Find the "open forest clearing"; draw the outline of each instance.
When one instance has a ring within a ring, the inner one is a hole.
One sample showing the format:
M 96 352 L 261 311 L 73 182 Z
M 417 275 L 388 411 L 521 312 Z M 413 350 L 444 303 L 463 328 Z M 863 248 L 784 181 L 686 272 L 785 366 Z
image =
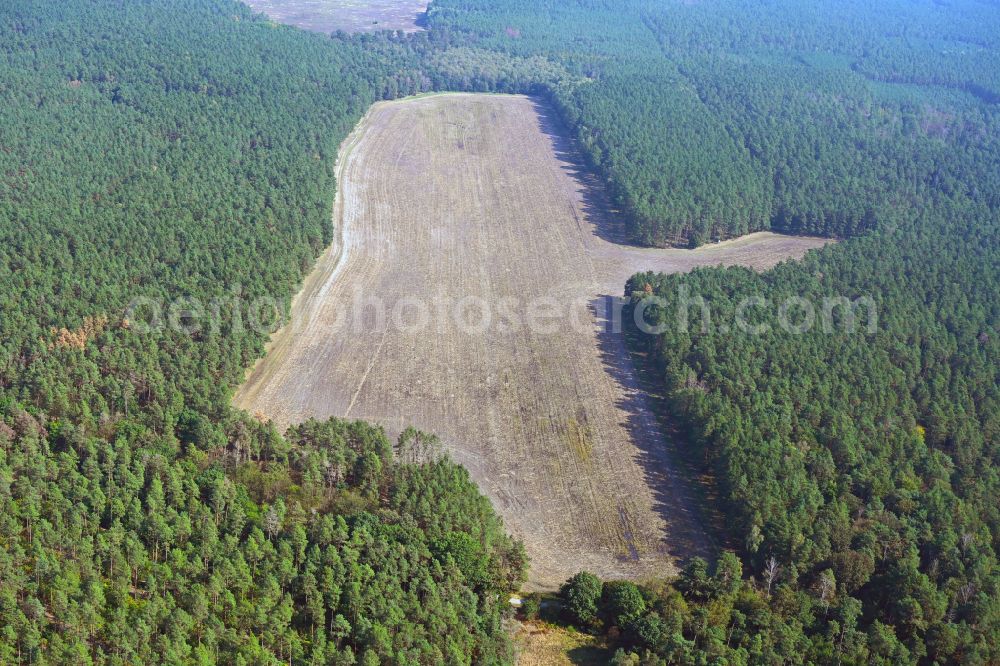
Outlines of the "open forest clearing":
M 688 483 L 666 455 L 657 423 L 639 390 L 621 335 L 609 330 L 607 304 L 621 294 L 625 280 L 637 270 L 686 271 L 701 265 L 741 264 L 763 269 L 822 245 L 825 240 L 762 233 L 692 251 L 644 249 L 617 244 L 600 189 L 587 180 L 571 147 L 543 106 L 525 96 L 446 94 L 376 104 L 342 146 L 338 169 L 339 190 L 334 212 L 337 240 L 321 259 L 293 304 L 291 323 L 274 336 L 268 352 L 235 396 L 236 405 L 285 426 L 313 417 L 338 416 L 381 423 L 392 436 L 411 425 L 439 436 L 452 457 L 467 468 L 531 556 L 530 587 L 551 589 L 582 568 L 606 578 L 639 578 L 669 572 L 674 558 L 709 551 Z
M 520 623 L 514 635 L 518 651 L 517 666 L 586 666 L 607 664 L 612 656 L 612 652 L 600 644 L 600 640 L 591 635 L 549 623 L 536 621 Z
M 272 20 L 315 32 L 330 33 L 340 30 L 350 33 L 384 30 L 401 30 L 405 32 L 419 31 L 418 20 L 427 8 L 427 0 L 247 0 L 247 4 L 257 11 L 265 13 Z

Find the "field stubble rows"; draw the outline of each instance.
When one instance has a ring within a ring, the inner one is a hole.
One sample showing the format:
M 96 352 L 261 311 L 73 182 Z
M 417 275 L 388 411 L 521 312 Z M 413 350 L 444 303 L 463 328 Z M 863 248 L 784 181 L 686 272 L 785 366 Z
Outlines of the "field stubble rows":
M 411 425 L 439 435 L 453 458 L 465 466 L 531 556 L 530 588 L 551 589 L 582 568 L 607 578 L 639 578 L 670 573 L 676 558 L 708 550 L 689 480 L 665 452 L 660 428 L 638 383 L 621 336 L 608 330 L 602 305 L 621 293 L 625 280 L 637 270 L 686 271 L 700 265 L 741 264 L 763 269 L 823 244 L 821 240 L 762 233 L 692 251 L 638 248 L 616 243 L 621 234 L 611 226 L 599 187 L 580 169 L 575 154 L 544 107 L 524 96 L 447 94 L 376 104 L 343 145 L 337 167 L 339 188 L 334 214 L 339 238 L 320 260 L 293 304 L 291 323 L 274 336 L 268 352 L 236 394 L 236 405 L 285 425 L 313 417 L 339 416 L 377 421 L 392 435 Z M 487 303 L 555 297 L 573 301 L 585 326 L 565 326 L 552 333 L 521 327 L 491 326 L 480 332 L 465 331 L 450 319 L 436 320 L 431 328 L 380 326 L 374 308 L 351 314 L 359 293 L 383 302 L 389 311 L 402 300 L 456 299 L 473 296 Z M 364 331 L 341 329 L 345 316 L 365 322 Z

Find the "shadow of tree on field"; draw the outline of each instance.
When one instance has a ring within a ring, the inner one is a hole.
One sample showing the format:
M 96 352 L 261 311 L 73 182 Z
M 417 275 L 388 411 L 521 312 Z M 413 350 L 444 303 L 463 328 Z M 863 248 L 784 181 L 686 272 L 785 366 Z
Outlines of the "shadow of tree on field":
M 622 218 L 612 204 L 611 198 L 602 180 L 586 163 L 579 148 L 570 131 L 558 117 L 552 107 L 536 97 L 529 97 L 538 120 L 538 126 L 541 132 L 549 138 L 556 158 L 563 164 L 561 168 L 578 184 L 585 220 L 577 220 L 582 224 L 590 226 L 596 236 L 608 242 L 628 247 L 646 247 L 636 243 L 629 237 Z
M 589 645 L 572 648 L 565 655 L 574 666 L 595 666 L 609 663 L 610 658 L 613 656 L 610 650 L 607 648 L 594 645 Z
M 664 553 L 683 562 L 695 555 L 710 559 L 716 547 L 718 513 L 711 509 L 711 491 L 683 454 L 683 440 L 667 421 L 656 416 L 666 414 L 662 393 L 662 383 L 653 381 L 649 369 L 639 369 L 624 337 L 621 316 L 624 300 L 619 296 L 603 294 L 591 299 L 588 307 L 598 326 L 598 351 L 605 370 L 620 389 L 616 406 L 626 415 L 624 425 L 635 445 L 645 482 L 653 493 L 654 508 L 667 525 L 666 541 L 662 546 Z M 605 241 L 627 247 L 646 247 L 634 243 L 628 235 L 621 217 L 614 208 L 602 179 L 587 166 L 575 140 L 551 107 L 539 98 L 530 97 L 540 130 L 550 141 L 555 156 L 562 164 L 561 168 L 576 182 L 585 219 L 577 222 Z
M 710 559 L 715 548 L 714 527 L 704 490 L 691 480 L 697 475 L 683 459 L 680 448 L 683 444 L 676 432 L 664 428 L 655 415 L 661 409 L 662 396 L 650 382 L 641 380 L 621 329 L 622 297 L 601 295 L 590 301 L 590 309 L 598 326 L 598 351 L 606 372 L 619 386 L 620 397 L 616 405 L 626 416 L 625 426 L 638 452 L 638 460 L 654 498 L 654 509 L 668 525 L 664 553 L 682 562 L 696 555 Z

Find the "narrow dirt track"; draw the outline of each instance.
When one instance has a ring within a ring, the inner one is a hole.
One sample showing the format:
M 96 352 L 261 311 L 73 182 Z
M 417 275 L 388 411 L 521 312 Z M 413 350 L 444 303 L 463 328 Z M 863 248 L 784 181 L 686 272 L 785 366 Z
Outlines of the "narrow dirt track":
M 688 484 L 665 453 L 658 427 L 638 386 L 620 335 L 609 330 L 603 305 L 622 293 L 625 280 L 637 270 L 685 271 L 701 265 L 742 264 L 765 268 L 824 244 L 822 240 L 761 233 L 695 251 L 643 249 L 616 244 L 619 233 L 608 222 L 599 188 L 587 181 L 568 142 L 558 132 L 543 106 L 523 96 L 448 94 L 376 104 L 343 146 L 338 164 L 339 191 L 334 213 L 339 239 L 321 259 L 293 304 L 291 324 L 275 335 L 266 357 L 255 367 L 235 397 L 236 405 L 285 425 L 313 417 L 345 416 L 379 422 L 393 435 L 409 425 L 440 435 L 453 458 L 467 467 L 532 557 L 530 588 L 553 588 L 582 568 L 608 578 L 669 574 L 675 558 L 706 551 L 707 546 Z

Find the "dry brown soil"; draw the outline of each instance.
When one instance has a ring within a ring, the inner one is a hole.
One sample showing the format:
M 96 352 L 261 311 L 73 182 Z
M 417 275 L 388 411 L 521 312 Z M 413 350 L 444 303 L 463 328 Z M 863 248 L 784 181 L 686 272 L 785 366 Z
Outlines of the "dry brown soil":
M 611 651 L 602 645 L 598 638 L 570 629 L 539 621 L 519 623 L 514 633 L 514 639 L 517 651 L 517 666 L 590 666 L 607 665 L 612 655 Z
M 741 264 L 763 269 L 822 245 L 824 240 L 760 233 L 693 251 L 645 249 L 619 244 L 599 188 L 580 171 L 575 154 L 542 105 L 524 96 L 447 94 L 376 104 L 342 147 L 338 168 L 339 190 L 334 213 L 338 239 L 318 263 L 293 305 L 291 323 L 275 335 L 268 352 L 236 394 L 236 405 L 285 425 L 313 417 L 349 417 L 382 423 L 391 436 L 410 424 L 439 435 L 453 458 L 465 466 L 532 557 L 529 589 L 551 589 L 582 568 L 607 578 L 670 574 L 675 558 L 706 552 L 708 545 L 688 480 L 666 453 L 659 427 L 637 382 L 621 336 L 610 330 L 605 306 L 622 293 L 625 280 L 637 270 L 685 271 L 704 265 Z M 454 317 L 455 305 L 464 306 L 464 319 Z M 484 306 L 492 312 L 485 326 Z

